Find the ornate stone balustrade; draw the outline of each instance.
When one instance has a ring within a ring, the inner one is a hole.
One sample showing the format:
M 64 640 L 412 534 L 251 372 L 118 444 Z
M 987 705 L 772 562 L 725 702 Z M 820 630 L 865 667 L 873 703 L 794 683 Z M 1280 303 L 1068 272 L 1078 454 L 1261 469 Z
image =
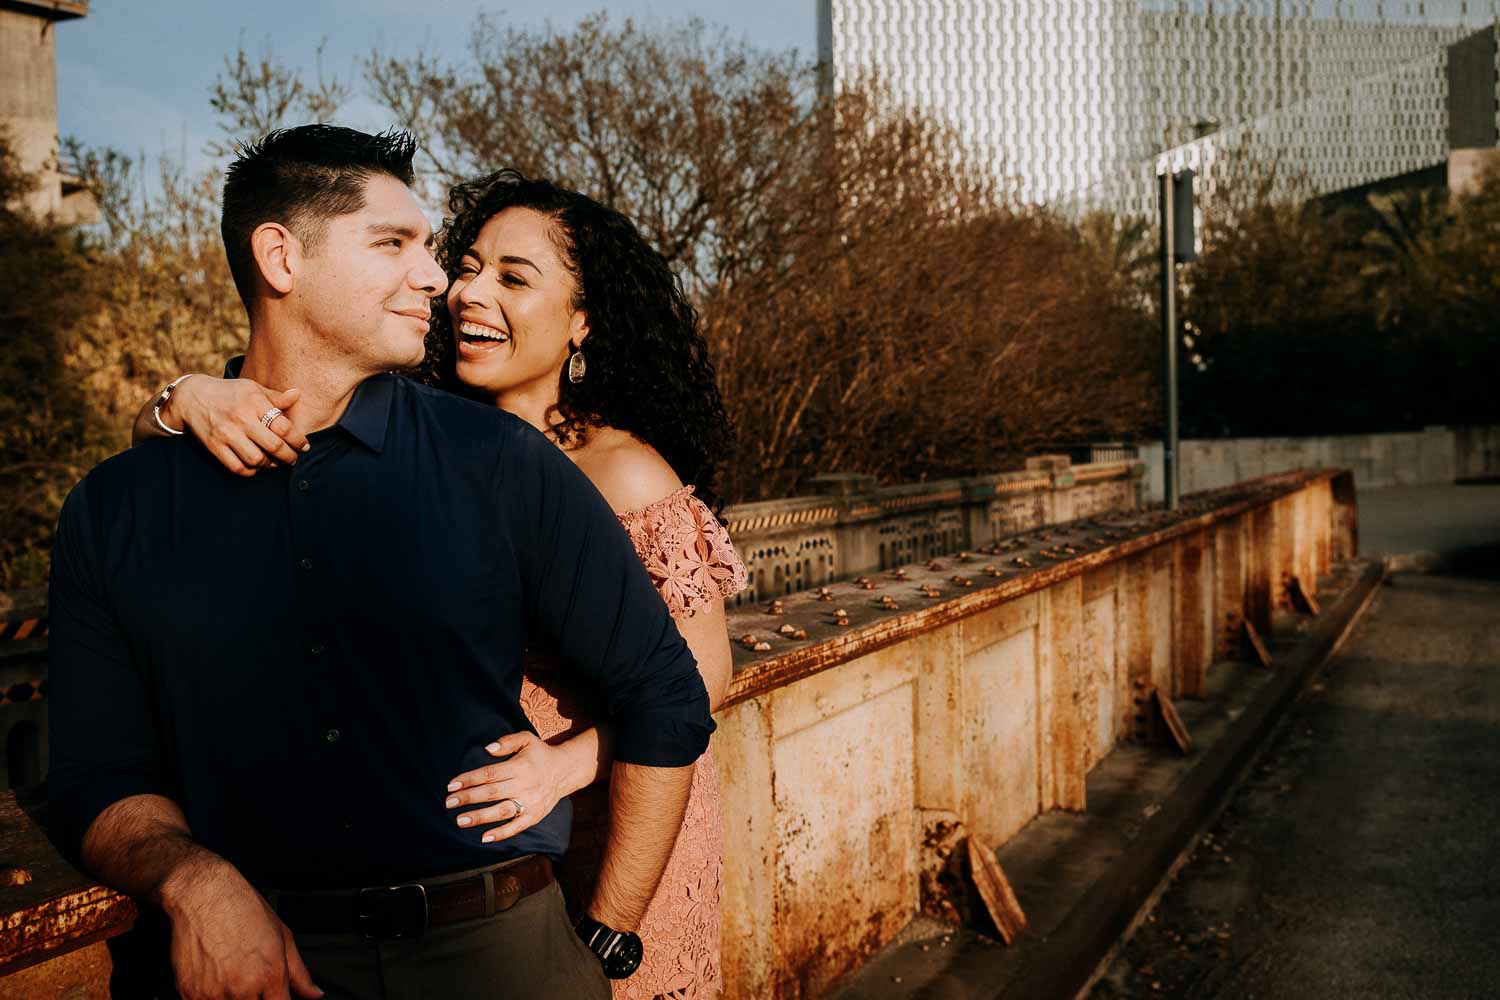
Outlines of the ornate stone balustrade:
M 1066 456 L 1041 456 L 1029 459 L 1024 470 L 957 479 L 877 487 L 873 477 L 844 475 L 816 477 L 807 484 L 815 495 L 738 505 L 725 509 L 724 518 L 750 573 L 751 587 L 736 599 L 736 608 L 864 574 L 920 562 L 948 553 L 985 546 L 1009 534 L 1112 509 L 1134 509 L 1142 504 L 1144 465 L 1134 459 L 1134 449 L 1123 445 L 1106 461 L 1074 466 Z

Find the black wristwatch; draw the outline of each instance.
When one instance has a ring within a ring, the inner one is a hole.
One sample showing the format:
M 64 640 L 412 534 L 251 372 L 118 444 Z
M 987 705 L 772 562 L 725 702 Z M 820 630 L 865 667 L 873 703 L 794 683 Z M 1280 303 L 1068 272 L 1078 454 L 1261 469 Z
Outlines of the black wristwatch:
M 576 924 L 575 931 L 591 951 L 599 958 L 605 977 L 614 980 L 629 978 L 637 969 L 643 957 L 642 941 L 636 933 L 617 931 L 585 915 Z

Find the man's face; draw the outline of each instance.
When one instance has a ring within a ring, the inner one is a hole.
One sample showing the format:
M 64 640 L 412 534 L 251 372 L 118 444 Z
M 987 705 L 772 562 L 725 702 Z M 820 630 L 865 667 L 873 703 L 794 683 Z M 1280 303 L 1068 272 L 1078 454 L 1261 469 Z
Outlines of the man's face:
M 300 313 L 324 348 L 369 374 L 413 366 L 423 359 L 433 297 L 442 294 L 448 281 L 430 251 L 431 229 L 407 186 L 389 175 L 376 174 L 367 180 L 363 209 L 326 220 L 323 236 L 301 260 L 292 294 Z

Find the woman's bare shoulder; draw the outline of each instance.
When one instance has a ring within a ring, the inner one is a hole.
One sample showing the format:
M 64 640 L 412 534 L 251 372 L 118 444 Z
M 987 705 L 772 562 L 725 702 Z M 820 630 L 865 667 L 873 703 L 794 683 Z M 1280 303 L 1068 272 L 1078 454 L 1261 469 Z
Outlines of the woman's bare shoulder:
M 681 489 L 684 485 L 666 461 L 655 449 L 630 433 L 612 428 L 598 428 L 591 433 L 589 442 L 574 455 L 575 461 L 615 511 L 624 512 L 641 510 Z

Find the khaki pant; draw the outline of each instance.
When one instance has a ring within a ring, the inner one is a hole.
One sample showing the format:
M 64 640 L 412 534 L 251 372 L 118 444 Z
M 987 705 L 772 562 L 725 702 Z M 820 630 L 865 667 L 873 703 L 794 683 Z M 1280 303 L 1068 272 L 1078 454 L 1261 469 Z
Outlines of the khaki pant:
M 363 940 L 354 932 L 296 934 L 297 946 L 313 978 L 329 1000 L 443 1000 L 466 997 L 475 1000 L 609 1000 L 612 992 L 599 962 L 573 931 L 556 882 L 492 916 L 431 928 L 419 939 L 375 942 Z M 144 969 L 123 968 L 117 955 L 113 996 L 173 998 L 170 970 L 157 964 L 149 978 L 157 984 L 154 989 L 142 982 Z
M 577 936 L 568 920 L 559 888 L 553 883 L 494 916 L 429 929 L 420 939 L 377 942 L 362 941 L 354 932 L 331 934 L 298 934 L 296 944 L 315 981 L 330 1000 L 354 998 L 377 1000 L 427 1000 L 450 997 L 483 1000 L 509 998 L 569 998 L 609 1000 L 611 992 L 598 960 Z

